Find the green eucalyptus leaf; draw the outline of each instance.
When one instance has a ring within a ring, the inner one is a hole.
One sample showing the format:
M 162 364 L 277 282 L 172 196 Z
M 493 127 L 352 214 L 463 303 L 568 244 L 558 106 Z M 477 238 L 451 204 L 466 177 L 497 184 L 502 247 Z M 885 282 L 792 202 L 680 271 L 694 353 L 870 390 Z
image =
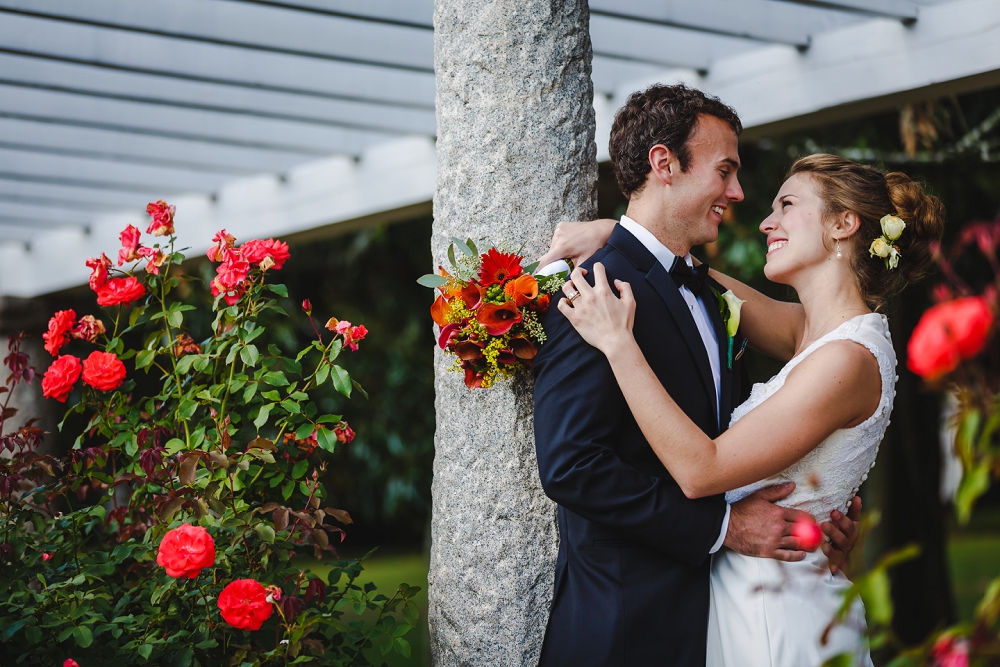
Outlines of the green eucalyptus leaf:
M 441 276 L 433 274 L 426 274 L 417 279 L 418 284 L 430 288 L 436 288 L 447 284 L 448 280 Z

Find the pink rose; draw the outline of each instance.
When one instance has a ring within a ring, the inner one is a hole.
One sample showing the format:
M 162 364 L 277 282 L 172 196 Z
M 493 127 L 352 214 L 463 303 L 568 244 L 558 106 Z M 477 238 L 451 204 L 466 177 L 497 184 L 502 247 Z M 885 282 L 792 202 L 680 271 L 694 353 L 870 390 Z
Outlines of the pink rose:
M 147 263 L 144 270 L 153 275 L 158 275 L 160 271 L 160 267 L 166 262 L 167 256 L 163 252 L 156 248 L 149 248 L 143 247 L 138 250 L 138 255 L 147 258 Z
M 140 230 L 130 224 L 120 234 L 120 240 L 123 248 L 119 250 L 118 261 L 118 265 L 121 266 L 126 263 L 139 259 L 139 252 Z
M 277 270 L 281 269 L 290 256 L 288 245 L 281 241 L 273 239 L 255 240 L 248 241 L 240 246 L 240 250 L 246 261 L 255 266 L 259 265 L 266 257 L 270 257 L 274 263 L 273 268 Z
M 174 234 L 174 219 L 175 207 L 162 200 L 158 200 L 157 202 L 149 203 L 146 210 L 149 215 L 153 218 L 147 230 L 147 233 L 155 236 L 166 236 Z
M 212 240 L 214 244 L 207 252 L 207 257 L 214 262 L 219 262 L 223 260 L 225 256 L 225 251 L 233 247 L 235 243 L 235 237 L 227 233 L 225 228 L 216 233 Z

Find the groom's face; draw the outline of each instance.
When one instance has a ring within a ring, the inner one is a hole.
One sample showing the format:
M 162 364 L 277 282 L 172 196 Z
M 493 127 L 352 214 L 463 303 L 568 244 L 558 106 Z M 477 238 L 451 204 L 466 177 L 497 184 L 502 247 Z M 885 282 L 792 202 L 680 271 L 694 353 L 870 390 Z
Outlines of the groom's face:
M 688 142 L 690 154 L 687 171 L 681 171 L 678 164 L 674 170 L 667 203 L 671 211 L 671 216 L 678 222 L 690 246 L 700 245 L 716 240 L 724 212 L 732 203 L 741 201 L 744 197 L 737 175 L 740 166 L 737 135 L 728 123 L 714 116 L 701 115 Z

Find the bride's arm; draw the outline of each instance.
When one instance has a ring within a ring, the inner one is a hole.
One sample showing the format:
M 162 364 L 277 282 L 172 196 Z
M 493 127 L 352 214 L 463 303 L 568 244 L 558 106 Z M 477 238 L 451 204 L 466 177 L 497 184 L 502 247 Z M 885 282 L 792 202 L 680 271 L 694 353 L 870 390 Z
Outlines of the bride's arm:
M 616 283 L 623 297 L 618 300 L 609 288 L 602 265 L 594 265 L 595 287 L 590 287 L 579 270 L 574 273 L 572 287 L 582 292 L 571 306 L 565 298 L 557 305 L 586 340 L 606 354 L 631 411 L 651 447 L 688 497 L 698 498 L 723 492 L 770 477 L 801 458 L 837 429 L 862 421 L 876 409 L 881 391 L 878 363 L 864 347 L 848 341 L 829 342 L 800 363 L 789 375 L 781 389 L 714 441 L 690 420 L 667 393 L 647 363 L 630 330 L 635 305 L 628 284 Z
M 741 310 L 741 330 L 754 348 L 769 356 L 784 361 L 792 357 L 804 326 L 804 313 L 800 304 L 774 300 L 739 281 L 712 269 L 709 274 L 727 289 L 731 289 L 739 298 L 747 302 Z M 611 218 L 592 221 L 563 221 L 557 225 L 548 251 L 539 260 L 539 267 L 561 259 L 568 258 L 577 266 L 605 245 L 617 222 Z

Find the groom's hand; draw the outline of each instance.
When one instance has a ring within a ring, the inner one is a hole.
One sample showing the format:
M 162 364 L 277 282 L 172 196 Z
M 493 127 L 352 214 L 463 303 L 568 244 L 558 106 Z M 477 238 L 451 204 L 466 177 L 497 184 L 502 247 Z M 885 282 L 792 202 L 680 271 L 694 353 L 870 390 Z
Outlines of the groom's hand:
M 790 482 L 762 489 L 731 506 L 730 519 L 724 546 L 744 555 L 771 558 L 784 561 L 800 561 L 807 553 L 801 550 L 797 539 L 792 537 L 791 528 L 798 518 L 812 518 L 807 512 L 778 506 L 773 503 L 788 496 L 795 489 L 795 484 Z
M 854 497 L 851 502 L 846 516 L 837 510 L 831 511 L 831 520 L 820 525 L 821 529 L 830 539 L 830 543 L 824 543 L 822 547 L 824 552 L 828 559 L 831 572 L 835 574 L 844 568 L 850 554 L 857 542 L 859 534 L 858 526 L 861 516 L 862 503 L 860 497 Z

